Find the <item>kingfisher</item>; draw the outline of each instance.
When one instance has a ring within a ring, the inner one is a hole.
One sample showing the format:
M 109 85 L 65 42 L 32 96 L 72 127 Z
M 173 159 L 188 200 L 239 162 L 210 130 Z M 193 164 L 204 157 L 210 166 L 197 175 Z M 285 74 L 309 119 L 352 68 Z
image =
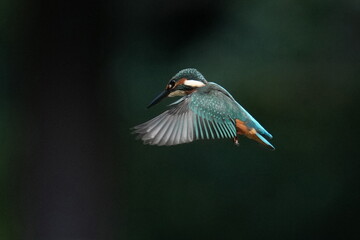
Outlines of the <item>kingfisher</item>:
M 218 139 L 225 138 L 232 139 L 235 145 L 239 146 L 238 135 L 243 135 L 265 146 L 267 149 L 274 150 L 274 146 L 269 141 L 273 136 L 267 131 L 233 98 L 229 92 L 219 85 L 213 82 L 208 82 L 202 74 L 197 70 L 193 68 L 188 68 L 180 71 L 170 79 L 164 90 L 146 107 L 149 108 L 160 102 L 163 98 L 179 96 L 183 97 L 168 106 L 171 108 L 154 118 L 133 128 L 133 133 L 138 134 L 137 138 L 142 140 L 145 144 L 163 146 L 169 146 L 192 142 L 199 139 Z

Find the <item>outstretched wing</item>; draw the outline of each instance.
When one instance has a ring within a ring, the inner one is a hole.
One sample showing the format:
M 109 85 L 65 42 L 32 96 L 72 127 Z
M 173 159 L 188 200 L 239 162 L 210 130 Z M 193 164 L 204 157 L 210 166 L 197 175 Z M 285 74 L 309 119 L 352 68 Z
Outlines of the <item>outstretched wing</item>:
M 198 139 L 232 138 L 236 136 L 235 120 L 232 116 L 239 110 L 238 105 L 233 100 L 231 96 L 226 94 L 227 92 L 219 91 L 222 89 L 217 89 L 218 85 L 208 84 L 207 86 L 200 88 L 195 92 L 183 98 L 171 105 L 171 108 L 158 116 L 144 123 L 134 127 L 134 131 L 145 144 L 156 145 L 174 145 L 191 142 Z
M 175 104 L 168 110 L 164 112 L 158 116 L 144 123 L 134 127 L 134 133 L 138 134 L 138 138 L 142 140 L 145 144 L 156 145 L 173 145 L 190 142 L 194 141 L 193 128 L 193 112 L 188 109 L 188 103 L 189 99 L 184 97 L 179 103 Z
M 218 108 L 218 112 L 222 111 L 222 115 L 226 115 L 231 119 L 238 119 L 246 124 L 245 125 L 250 131 L 253 127 L 257 133 L 268 139 L 272 139 L 272 135 L 263 128 L 259 122 L 254 118 L 238 103 L 236 101 L 225 89 L 215 83 L 209 83 L 207 88 L 203 88 L 198 92 L 199 94 L 194 96 L 194 102 L 196 102 L 195 99 L 198 98 L 200 102 L 201 100 L 210 102 L 214 101 L 214 105 L 210 107 L 210 108 L 206 110 L 207 113 L 211 113 Z M 206 104 L 202 104 L 202 106 L 206 107 Z M 219 113 L 214 114 L 218 115 Z

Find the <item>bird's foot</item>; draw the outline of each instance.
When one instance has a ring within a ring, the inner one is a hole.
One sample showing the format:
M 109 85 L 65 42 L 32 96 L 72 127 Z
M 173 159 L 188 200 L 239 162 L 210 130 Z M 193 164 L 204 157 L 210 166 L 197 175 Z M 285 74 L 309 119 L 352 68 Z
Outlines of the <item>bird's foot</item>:
M 238 137 L 237 136 L 233 138 L 233 141 L 236 146 L 240 146 L 239 145 Z

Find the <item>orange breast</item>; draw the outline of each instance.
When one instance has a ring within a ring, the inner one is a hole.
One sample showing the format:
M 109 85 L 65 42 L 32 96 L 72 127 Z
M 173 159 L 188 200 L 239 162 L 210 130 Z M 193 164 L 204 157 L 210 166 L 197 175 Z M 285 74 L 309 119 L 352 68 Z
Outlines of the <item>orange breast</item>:
M 245 124 L 244 122 L 238 119 L 235 120 L 236 126 L 237 134 L 242 135 L 248 135 L 249 131 L 249 129 Z
M 236 126 L 237 134 L 242 135 L 244 135 L 250 139 L 254 140 L 262 144 L 267 146 L 267 144 L 259 138 L 257 131 L 253 128 L 250 128 L 246 126 L 244 122 L 238 119 L 236 119 L 235 122 L 236 122 Z

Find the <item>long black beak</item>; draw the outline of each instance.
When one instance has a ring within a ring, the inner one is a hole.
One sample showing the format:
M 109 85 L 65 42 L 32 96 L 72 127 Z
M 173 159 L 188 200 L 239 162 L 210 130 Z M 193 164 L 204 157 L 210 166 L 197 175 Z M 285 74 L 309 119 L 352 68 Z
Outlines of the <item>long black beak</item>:
M 154 105 L 156 104 L 169 95 L 170 92 L 167 90 L 165 90 L 159 94 L 147 107 L 148 108 L 149 108 Z

